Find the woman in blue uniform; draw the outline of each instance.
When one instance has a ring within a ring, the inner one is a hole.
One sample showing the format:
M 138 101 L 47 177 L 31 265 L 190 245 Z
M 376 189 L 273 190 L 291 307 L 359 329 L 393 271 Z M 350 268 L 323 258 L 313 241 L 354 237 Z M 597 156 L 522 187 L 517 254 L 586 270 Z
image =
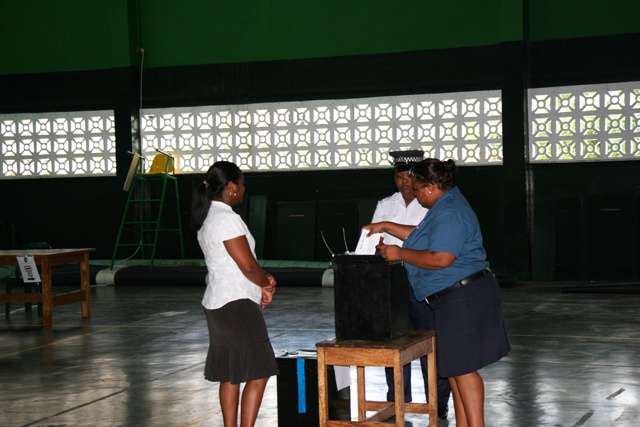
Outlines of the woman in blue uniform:
M 386 232 L 404 240 L 403 247 L 382 244 L 377 247 L 387 261 L 403 260 L 410 282 L 417 300 L 426 300 L 434 314 L 438 371 L 442 377 L 448 377 L 454 400 L 457 427 L 484 426 L 484 384 L 478 370 L 501 359 L 509 353 L 510 347 L 503 318 L 499 285 L 487 262 L 478 220 L 467 201 L 454 184 L 456 166 L 453 160 L 426 159 L 411 168 L 412 184 L 417 200 L 430 211 L 417 227 L 387 222 L 382 222 L 365 226 L 371 233 Z

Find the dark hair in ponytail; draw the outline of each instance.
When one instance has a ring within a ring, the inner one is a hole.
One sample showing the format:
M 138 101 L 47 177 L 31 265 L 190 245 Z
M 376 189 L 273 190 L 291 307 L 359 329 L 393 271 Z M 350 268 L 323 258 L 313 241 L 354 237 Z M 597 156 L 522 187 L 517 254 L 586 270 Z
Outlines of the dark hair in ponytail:
M 212 200 L 220 198 L 224 189 L 230 181 L 237 184 L 242 173 L 238 166 L 232 162 L 224 161 L 218 161 L 213 164 L 207 172 L 205 179 L 194 188 L 193 193 L 191 207 L 191 227 L 196 231 L 201 228 L 207 216 Z
M 442 190 L 446 191 L 453 187 L 456 168 L 455 162 L 451 159 L 444 161 L 432 158 L 426 158 L 411 168 L 410 175 L 415 176 L 421 184 L 427 184 L 432 183 Z

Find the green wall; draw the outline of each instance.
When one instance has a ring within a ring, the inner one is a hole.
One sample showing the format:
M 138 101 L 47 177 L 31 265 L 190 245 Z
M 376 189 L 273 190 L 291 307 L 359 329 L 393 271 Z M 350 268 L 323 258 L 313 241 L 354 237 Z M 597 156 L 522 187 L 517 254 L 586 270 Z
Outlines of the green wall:
M 640 2 L 636 0 L 529 0 L 529 41 L 537 41 L 632 33 L 640 31 Z
M 236 1 L 212 2 L 208 0 L 197 0 L 179 3 L 172 0 L 141 0 L 142 36 L 148 67 L 161 66 L 288 59 L 391 52 L 495 44 L 500 42 L 500 1 L 471 2 L 464 0 L 454 0 L 446 2 L 433 2 L 421 0 L 410 0 L 399 3 L 386 0 L 330 0 L 319 2 L 309 2 L 296 0 Z
M 127 0 L 1 0 L 0 5 L 0 74 L 34 73 L 45 72 L 105 69 L 129 66 L 129 14 Z
M 408 0 L 399 3 L 386 0 L 329 0 L 322 2 L 307 2 L 296 0 L 225 1 L 195 0 L 180 2 L 173 0 L 1 0 L 0 5 L 1 74 L 16 74 L 107 69 L 132 66 L 156 67 L 347 56 L 495 45 L 507 41 L 547 40 L 640 32 L 640 4 L 637 0 L 565 1 L 485 0 L 481 1 L 455 0 L 444 2 Z

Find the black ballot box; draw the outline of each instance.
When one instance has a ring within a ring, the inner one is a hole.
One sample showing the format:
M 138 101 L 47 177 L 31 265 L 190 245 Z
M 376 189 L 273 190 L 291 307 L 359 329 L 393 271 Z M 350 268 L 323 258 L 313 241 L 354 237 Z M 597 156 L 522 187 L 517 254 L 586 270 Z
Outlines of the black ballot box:
M 280 372 L 277 379 L 278 427 L 288 427 L 319 426 L 318 391 L 318 377 L 317 358 L 279 357 L 277 361 Z M 328 366 L 327 371 L 329 406 L 329 419 L 350 421 L 350 386 L 337 391 L 334 369 L 334 366 Z
M 410 288 L 406 271 L 401 262 L 388 262 L 378 255 L 336 255 L 333 262 L 334 274 L 335 318 L 336 338 L 340 340 L 346 339 L 369 340 L 386 340 L 393 339 L 406 335 L 410 331 L 409 309 L 409 296 Z

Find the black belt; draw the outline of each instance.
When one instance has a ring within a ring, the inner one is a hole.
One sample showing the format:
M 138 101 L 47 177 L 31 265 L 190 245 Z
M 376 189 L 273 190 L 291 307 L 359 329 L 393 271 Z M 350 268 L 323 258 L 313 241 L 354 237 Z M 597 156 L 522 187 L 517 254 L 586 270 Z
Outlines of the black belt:
M 489 268 L 485 268 L 459 281 L 448 287 L 425 298 L 425 301 L 428 303 L 449 293 L 461 287 L 465 286 L 482 277 L 488 274 L 492 274 L 492 272 Z

